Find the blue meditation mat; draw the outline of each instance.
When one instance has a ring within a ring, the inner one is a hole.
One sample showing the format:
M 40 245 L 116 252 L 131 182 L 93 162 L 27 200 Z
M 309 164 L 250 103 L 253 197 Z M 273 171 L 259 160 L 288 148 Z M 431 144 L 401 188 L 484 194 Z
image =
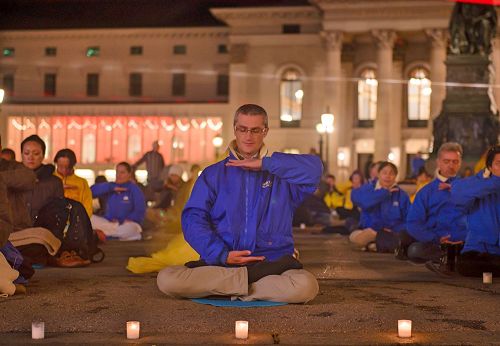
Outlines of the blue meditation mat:
M 201 304 L 210 305 L 220 307 L 235 307 L 239 308 L 262 307 L 266 307 L 281 306 L 288 304 L 283 302 L 259 301 L 243 301 L 237 300 L 231 301 L 233 300 L 213 299 L 204 299 L 198 298 L 200 299 L 190 299 L 194 302 Z

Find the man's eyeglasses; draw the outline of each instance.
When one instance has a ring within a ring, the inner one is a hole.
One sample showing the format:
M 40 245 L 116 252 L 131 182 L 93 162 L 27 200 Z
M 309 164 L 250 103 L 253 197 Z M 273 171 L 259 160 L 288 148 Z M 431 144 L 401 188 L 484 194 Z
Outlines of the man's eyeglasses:
M 258 128 L 260 127 L 254 128 L 250 128 L 239 126 L 235 126 L 235 131 L 238 133 L 242 134 L 246 134 L 247 132 L 254 135 L 265 134 L 263 133 L 267 132 L 268 128 Z

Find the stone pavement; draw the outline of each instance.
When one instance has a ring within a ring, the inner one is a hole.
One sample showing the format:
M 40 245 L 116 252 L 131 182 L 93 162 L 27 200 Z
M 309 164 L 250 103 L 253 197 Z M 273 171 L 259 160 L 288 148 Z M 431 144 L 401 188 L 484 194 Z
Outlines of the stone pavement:
M 308 304 L 265 308 L 220 308 L 196 304 L 188 300 L 174 300 L 162 295 L 157 289 L 154 274 L 136 275 L 124 269 L 129 256 L 144 255 L 163 246 L 162 241 L 154 240 L 129 243 L 109 242 L 103 247 L 108 257 L 103 263 L 76 269 L 47 268 L 37 271 L 26 294 L 0 299 L 0 344 L 32 344 L 30 330 L 32 320 L 44 320 L 47 339 L 33 342 L 48 344 L 114 344 L 135 343 L 125 339 L 125 320 L 137 320 L 141 321 L 141 338 L 138 342 L 146 344 L 336 344 L 344 345 L 413 343 L 418 344 L 475 345 L 500 344 L 500 278 L 494 278 L 494 285 L 483 285 L 481 279 L 455 277 L 451 279 L 440 278 L 422 267 L 394 260 L 391 255 L 365 253 L 351 250 L 346 237 L 335 235 L 319 235 L 299 233 L 296 238 L 302 261 L 320 280 L 320 293 L 316 299 Z M 397 319 L 412 319 L 414 335 L 411 339 L 397 339 Z M 233 337 L 235 320 L 249 320 L 250 338 L 240 342 Z

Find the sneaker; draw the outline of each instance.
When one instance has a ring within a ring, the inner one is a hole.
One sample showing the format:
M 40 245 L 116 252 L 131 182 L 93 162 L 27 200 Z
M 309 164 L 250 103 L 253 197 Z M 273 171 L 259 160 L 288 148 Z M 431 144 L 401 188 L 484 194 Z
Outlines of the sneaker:
M 439 263 L 435 263 L 431 261 L 429 261 L 425 263 L 425 267 L 431 271 L 437 274 L 442 277 L 449 278 L 454 274 L 445 267 L 447 266 L 444 266 Z
M 84 267 L 90 265 L 91 261 L 89 260 L 84 260 L 73 251 L 69 252 L 67 251 L 63 251 L 59 257 L 55 260 L 56 264 L 57 267 L 71 268 Z

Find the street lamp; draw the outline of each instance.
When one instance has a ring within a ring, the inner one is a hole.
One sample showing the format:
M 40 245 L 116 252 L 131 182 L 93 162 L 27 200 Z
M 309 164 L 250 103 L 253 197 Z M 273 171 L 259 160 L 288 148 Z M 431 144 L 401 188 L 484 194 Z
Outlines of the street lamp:
M 319 154 L 322 162 L 323 160 L 323 135 L 326 131 L 326 130 L 322 123 L 317 123 L 316 126 L 316 131 L 318 132 L 319 136 Z
M 0 89 L 0 137 L 6 138 L 7 137 L 6 135 L 7 119 L 3 120 L 2 117 L 2 108 L 1 110 L 2 103 L 4 99 L 5 93 L 4 89 Z M 1 148 L 1 144 L 0 146 Z
M 321 124 L 323 127 L 325 131 L 326 135 L 326 170 L 328 173 L 329 169 L 329 136 L 334 130 L 334 115 L 331 113 L 329 113 L 329 109 L 327 106 L 327 111 L 321 115 Z
M 215 152 L 216 160 L 219 156 L 219 149 L 223 144 L 223 139 L 220 134 L 217 134 L 212 140 L 212 144 L 213 144 L 215 148 Z

